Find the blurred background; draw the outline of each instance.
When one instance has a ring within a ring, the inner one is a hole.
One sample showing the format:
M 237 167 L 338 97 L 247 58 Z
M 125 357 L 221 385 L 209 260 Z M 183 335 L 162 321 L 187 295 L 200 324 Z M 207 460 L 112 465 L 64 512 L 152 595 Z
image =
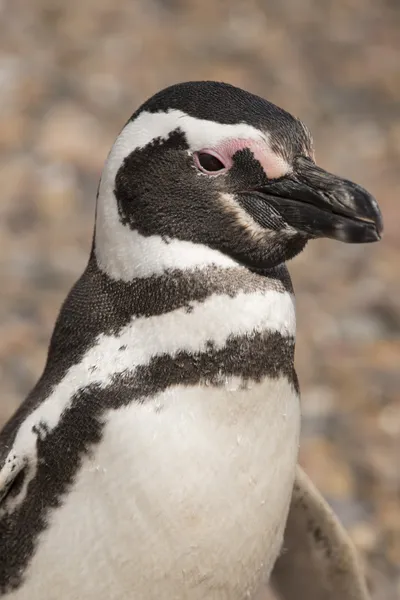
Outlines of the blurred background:
M 181 80 L 214 79 L 233 83 L 265 97 L 302 118 L 314 133 L 318 163 L 361 184 L 376 196 L 384 214 L 385 236 L 381 244 L 352 246 L 330 241 L 313 242 L 290 266 L 297 294 L 298 314 L 297 366 L 303 397 L 303 435 L 300 462 L 339 515 L 364 558 L 375 600 L 400 599 L 400 168 L 400 3 L 396 0 L 279 0 L 213 0 L 0 0 L 0 424 L 11 414 L 34 384 L 43 367 L 47 345 L 59 307 L 68 290 L 85 266 L 91 241 L 97 183 L 106 155 L 118 132 L 135 108 L 158 89 Z

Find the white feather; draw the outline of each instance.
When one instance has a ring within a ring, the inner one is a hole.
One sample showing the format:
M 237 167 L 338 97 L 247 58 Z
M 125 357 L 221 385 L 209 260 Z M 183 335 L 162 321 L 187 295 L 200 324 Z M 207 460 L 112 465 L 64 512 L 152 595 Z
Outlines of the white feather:
M 195 387 L 174 387 L 143 404 L 135 403 L 117 411 L 110 411 L 105 419 L 104 438 L 87 457 L 62 507 L 51 513 L 49 527 L 41 534 L 39 546 L 27 570 L 25 585 L 10 596 L 16 600 L 70 600 L 75 597 L 90 600 L 170 600 L 174 598 L 233 600 L 251 598 L 267 579 L 281 545 L 297 457 L 299 428 L 299 400 L 288 381 L 266 379 L 250 389 L 241 389 L 239 380 L 227 380 L 225 388 Z
M 216 348 L 222 348 L 230 336 L 250 334 L 256 331 L 265 331 L 278 332 L 285 336 L 295 336 L 295 320 L 294 299 L 292 295 L 272 290 L 262 292 L 240 293 L 234 297 L 215 293 L 203 302 L 192 303 L 192 311 L 188 313 L 184 307 L 165 314 L 151 317 L 134 319 L 116 335 L 100 335 L 93 346 L 87 351 L 80 362 L 69 369 L 62 380 L 51 393 L 23 422 L 20 427 L 9 455 L 15 461 L 20 461 L 21 457 L 28 456 L 31 468 L 30 477 L 25 477 L 25 484 L 18 495 L 13 498 L 13 505 L 19 504 L 25 496 L 28 484 L 35 473 L 34 462 L 37 437 L 32 428 L 44 422 L 49 432 L 56 427 L 63 413 L 70 405 L 74 396 L 81 387 L 96 383 L 104 387 L 110 384 L 114 375 L 126 371 L 134 372 L 136 366 L 148 364 L 152 357 L 163 353 L 173 356 L 180 351 L 195 353 L 205 351 L 207 342 L 212 341 Z M 9 476 L 5 471 L 0 478 Z

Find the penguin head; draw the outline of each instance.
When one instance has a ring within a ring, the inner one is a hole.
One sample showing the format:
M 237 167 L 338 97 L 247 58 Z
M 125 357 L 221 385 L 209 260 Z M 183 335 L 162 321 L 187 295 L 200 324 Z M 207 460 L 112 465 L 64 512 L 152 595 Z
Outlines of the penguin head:
M 122 130 L 109 155 L 99 186 L 96 229 L 100 231 L 95 243 L 107 244 L 108 252 L 118 252 L 117 235 L 124 233 L 124 237 L 135 234 L 145 238 L 157 236 L 167 243 L 177 240 L 208 247 L 250 268 L 264 270 L 288 260 L 301 251 L 309 239 L 325 237 L 356 243 L 378 241 L 382 230 L 381 215 L 375 199 L 365 190 L 356 184 L 327 172 L 315 164 L 311 136 L 303 123 L 282 109 L 259 97 L 228 84 L 202 81 L 177 84 L 157 93 L 137 110 Z

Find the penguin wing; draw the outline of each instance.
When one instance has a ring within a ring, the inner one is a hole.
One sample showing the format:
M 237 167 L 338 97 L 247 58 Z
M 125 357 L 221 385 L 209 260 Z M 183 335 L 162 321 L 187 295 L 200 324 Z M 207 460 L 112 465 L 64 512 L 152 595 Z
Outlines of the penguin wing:
M 16 437 L 20 426 L 23 421 L 23 416 L 24 402 L 17 411 L 0 431 L 0 517 L 11 505 L 15 503 L 26 490 L 27 480 L 27 476 L 29 473 L 33 474 L 37 459 L 36 452 L 36 437 L 32 438 L 35 443 L 27 444 L 25 438 L 22 444 L 16 442 Z
M 271 577 L 271 585 L 281 600 L 370 600 L 361 566 L 359 565 L 355 549 L 348 535 L 329 506 L 300 466 L 297 466 L 296 477 L 284 538 L 283 551 L 275 564 Z
M 12 452 L 11 451 L 2 464 L 0 462 L 0 508 L 3 508 L 7 498 L 11 493 L 12 489 L 17 487 L 16 483 L 20 480 L 26 466 L 26 460 Z

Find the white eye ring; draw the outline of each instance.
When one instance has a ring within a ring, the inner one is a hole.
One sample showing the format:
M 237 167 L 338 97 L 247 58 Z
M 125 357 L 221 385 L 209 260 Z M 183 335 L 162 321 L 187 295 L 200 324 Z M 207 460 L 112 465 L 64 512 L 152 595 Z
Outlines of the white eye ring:
M 208 149 L 204 149 L 194 153 L 193 155 L 195 164 L 200 171 L 209 175 L 218 175 L 228 170 L 228 165 L 227 167 L 226 162 L 222 156 L 216 152 Z

